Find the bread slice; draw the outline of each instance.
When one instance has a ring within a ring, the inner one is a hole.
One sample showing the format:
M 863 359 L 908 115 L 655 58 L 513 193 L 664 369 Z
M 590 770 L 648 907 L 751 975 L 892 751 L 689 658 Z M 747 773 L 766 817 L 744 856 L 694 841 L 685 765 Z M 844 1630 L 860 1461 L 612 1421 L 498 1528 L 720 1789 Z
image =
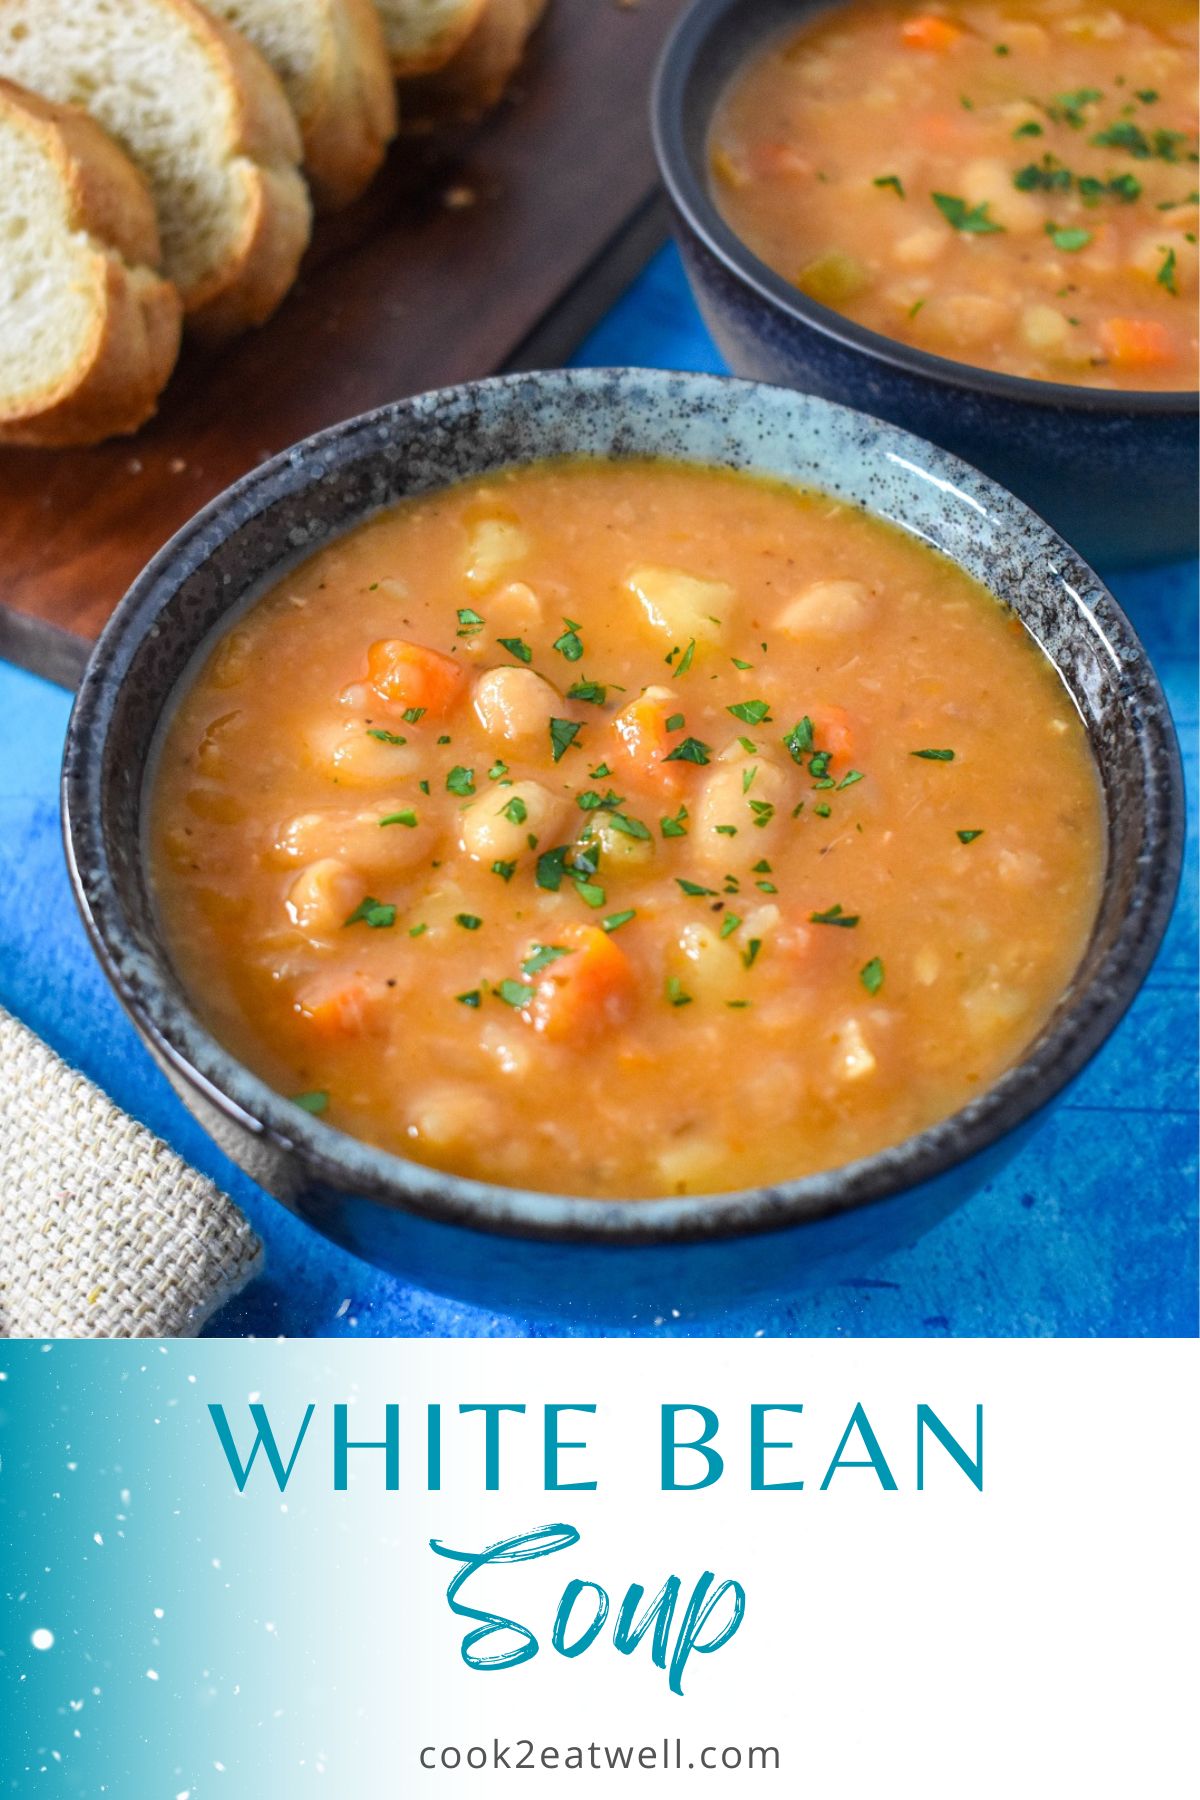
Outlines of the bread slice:
M 318 208 L 327 209 L 346 205 L 363 191 L 378 169 L 397 128 L 395 85 L 381 20 L 373 0 L 205 0 L 211 11 L 242 32 L 268 61 L 280 79 L 297 118 L 303 140 L 305 168 Z
M 243 37 L 211 16 L 196 0 L 0 0 L 0 73 L 60 103 L 84 104 L 141 168 L 156 199 L 166 272 L 180 289 L 188 325 L 205 336 L 222 337 L 269 317 L 293 281 L 310 229 L 310 204 L 298 166 L 301 156 L 300 133 L 281 86 L 266 62 Z
M 415 131 L 427 130 L 432 125 L 476 120 L 497 104 L 522 61 L 529 38 L 545 11 L 547 0 L 486 0 L 480 17 L 453 57 L 440 70 L 401 83 L 401 105 L 406 125 Z
M 137 429 L 152 413 L 178 354 L 182 310 L 177 290 L 157 272 L 160 250 L 153 203 L 147 185 L 125 155 L 86 114 L 52 104 L 0 79 L 0 426 L 0 442 L 53 447 L 88 444 Z
M 444 66 L 453 56 L 473 29 L 481 16 L 486 0 L 375 0 L 382 20 L 395 74 L 402 77 L 429 73 Z

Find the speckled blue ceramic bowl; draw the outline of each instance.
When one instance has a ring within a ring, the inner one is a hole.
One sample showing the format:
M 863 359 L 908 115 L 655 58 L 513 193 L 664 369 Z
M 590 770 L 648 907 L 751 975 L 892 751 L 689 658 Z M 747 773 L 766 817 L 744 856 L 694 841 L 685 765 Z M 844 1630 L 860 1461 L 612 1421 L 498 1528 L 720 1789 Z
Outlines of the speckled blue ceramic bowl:
M 712 1307 L 757 1290 L 780 1295 L 820 1270 L 847 1274 L 919 1233 L 977 1188 L 1113 1030 L 1144 977 L 1167 924 L 1181 860 L 1182 810 L 1178 753 L 1164 697 L 1127 620 L 1094 575 L 1044 523 L 984 476 L 899 429 L 782 388 L 644 370 L 518 375 L 405 400 L 312 438 L 245 477 L 182 530 L 136 582 L 99 642 L 77 695 L 63 773 L 64 832 L 78 901 L 105 970 L 151 1051 L 203 1126 L 264 1187 L 340 1243 L 437 1288 L 514 1309 L 575 1300 L 582 1313 L 620 1320 L 664 1311 L 685 1291 L 691 1308 Z M 147 776 L 162 721 L 200 646 L 285 568 L 394 500 L 500 467 L 565 453 L 666 457 L 768 473 L 826 491 L 900 525 L 943 551 L 1013 607 L 1056 663 L 1088 727 L 1107 795 L 1109 859 L 1100 918 L 1081 969 L 1026 1059 L 965 1110 L 906 1143 L 834 1172 L 773 1187 L 695 1198 L 612 1203 L 521 1191 L 446 1175 L 376 1150 L 308 1116 L 241 1066 L 200 1024 L 165 952 L 149 888 L 143 842 Z
M 713 112 L 733 75 L 775 34 L 829 8 L 832 0 L 698 0 L 679 23 L 660 63 L 653 100 L 654 135 L 661 172 L 671 198 L 681 251 L 704 318 L 734 373 L 814 392 L 904 426 L 957 453 L 1013 489 L 1099 567 L 1110 568 L 1193 553 L 1197 547 L 1198 397 L 1195 393 L 1117 392 L 1030 380 L 970 367 L 884 337 L 813 301 L 762 262 L 727 226 L 711 197 L 706 150 Z

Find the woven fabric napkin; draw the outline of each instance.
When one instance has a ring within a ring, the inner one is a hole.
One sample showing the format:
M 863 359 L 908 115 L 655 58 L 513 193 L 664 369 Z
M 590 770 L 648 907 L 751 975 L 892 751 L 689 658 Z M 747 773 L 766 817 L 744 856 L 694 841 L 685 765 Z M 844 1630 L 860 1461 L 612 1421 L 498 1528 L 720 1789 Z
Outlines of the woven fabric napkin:
M 263 1249 L 244 1217 L 223 1193 L 56 1055 L 30 1031 L 0 1008 L 0 1336 L 23 1338 L 179 1337 L 195 1335 L 213 1312 L 258 1272 Z

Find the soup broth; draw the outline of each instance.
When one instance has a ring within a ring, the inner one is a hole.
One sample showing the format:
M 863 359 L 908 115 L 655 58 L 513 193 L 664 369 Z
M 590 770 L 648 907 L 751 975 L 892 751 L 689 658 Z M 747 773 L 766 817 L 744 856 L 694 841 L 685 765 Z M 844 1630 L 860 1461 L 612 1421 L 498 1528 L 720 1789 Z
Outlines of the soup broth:
M 527 467 L 401 503 L 290 573 L 219 641 L 170 716 L 153 787 L 150 839 L 158 904 L 174 961 L 200 1015 L 222 1042 L 277 1090 L 346 1131 L 418 1161 L 497 1182 L 577 1195 L 632 1197 L 727 1190 L 826 1170 L 901 1140 L 962 1107 L 1021 1056 L 1071 979 L 1095 917 L 1104 858 L 1100 789 L 1085 730 L 1056 673 L 1014 615 L 925 545 L 845 504 L 745 475 L 667 463 L 578 461 Z
M 756 255 L 806 294 L 874 331 L 949 358 L 1018 376 L 1097 387 L 1185 390 L 1197 387 L 1197 266 L 1196 7 L 1178 0 L 1092 7 L 1077 0 L 1020 0 L 925 7 L 868 1 L 833 8 L 768 46 L 733 82 L 714 121 L 711 140 L 712 192 L 726 220 Z

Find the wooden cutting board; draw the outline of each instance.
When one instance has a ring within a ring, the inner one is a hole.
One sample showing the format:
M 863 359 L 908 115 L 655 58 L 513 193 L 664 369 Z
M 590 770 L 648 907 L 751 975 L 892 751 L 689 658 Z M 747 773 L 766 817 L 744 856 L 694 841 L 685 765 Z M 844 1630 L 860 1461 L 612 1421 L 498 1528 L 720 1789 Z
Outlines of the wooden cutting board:
M 0 655 L 72 683 L 92 642 L 139 569 L 192 514 L 243 472 L 300 437 L 395 397 L 513 367 L 562 360 L 619 291 L 662 231 L 648 123 L 649 81 L 655 58 L 684 0 L 553 0 L 512 93 L 483 125 L 453 135 L 399 140 L 373 189 L 354 207 L 320 223 L 296 288 L 269 324 L 213 354 L 187 348 L 154 420 L 136 436 L 80 452 L 0 451 Z

